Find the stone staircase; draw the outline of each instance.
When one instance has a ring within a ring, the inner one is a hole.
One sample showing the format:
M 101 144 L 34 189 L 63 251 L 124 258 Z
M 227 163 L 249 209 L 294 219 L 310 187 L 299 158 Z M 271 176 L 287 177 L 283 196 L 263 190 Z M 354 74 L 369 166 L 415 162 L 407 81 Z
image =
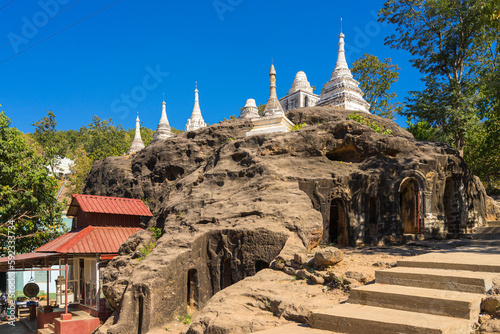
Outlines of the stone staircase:
M 488 221 L 485 226 L 476 228 L 474 233 L 467 233 L 449 234 L 448 237 L 450 239 L 466 239 L 473 240 L 496 241 L 500 241 L 500 221 Z
M 481 248 L 471 248 L 467 251 L 436 252 L 398 261 L 398 268 L 376 271 L 376 283 L 353 289 L 348 302 L 313 314 L 311 318 L 311 327 L 320 330 L 357 334 L 367 333 L 374 334 L 403 333 L 440 333 L 467 334 L 471 332 L 472 326 L 478 319 L 482 295 L 491 288 L 493 278 L 500 277 L 500 252 L 494 250 L 489 252 Z

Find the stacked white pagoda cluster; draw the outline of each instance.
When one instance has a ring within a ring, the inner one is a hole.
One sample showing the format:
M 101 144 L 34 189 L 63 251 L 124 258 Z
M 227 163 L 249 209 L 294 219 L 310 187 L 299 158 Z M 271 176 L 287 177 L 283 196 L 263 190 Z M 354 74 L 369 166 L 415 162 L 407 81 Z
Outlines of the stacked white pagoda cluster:
M 339 36 L 339 45 L 336 65 L 329 81 L 324 84 L 321 95 L 314 94 L 314 90 L 311 86 L 304 71 L 297 72 L 292 86 L 287 95 L 278 100 L 276 90 L 276 71 L 273 64 L 269 72 L 270 80 L 270 95 L 262 116 L 259 115 L 258 108 L 254 99 L 247 99 L 245 106 L 241 109 L 240 118 L 250 118 L 254 126 L 247 136 L 258 134 L 291 131 L 293 124 L 285 115 L 285 111 L 297 108 L 330 105 L 348 110 L 359 111 L 369 113 L 370 104 L 363 99 L 363 93 L 359 87 L 359 82 L 354 79 L 346 61 L 345 54 L 344 34 L 341 32 Z M 193 131 L 207 126 L 202 116 L 199 101 L 198 90 L 196 86 L 193 111 L 185 127 L 186 132 Z M 165 140 L 173 136 L 166 114 L 166 103 L 163 101 L 161 118 L 154 136 L 153 141 Z M 139 116 L 137 116 L 135 136 L 128 154 L 141 150 L 144 146 L 141 137 Z

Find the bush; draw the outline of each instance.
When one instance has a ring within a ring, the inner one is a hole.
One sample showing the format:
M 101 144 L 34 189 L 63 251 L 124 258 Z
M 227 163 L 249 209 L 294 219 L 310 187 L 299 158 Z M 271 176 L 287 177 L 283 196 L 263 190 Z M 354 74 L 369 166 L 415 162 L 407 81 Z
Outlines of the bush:
M 383 134 L 392 135 L 392 131 L 389 129 L 385 129 L 377 123 L 375 121 L 371 121 L 358 113 L 359 112 L 354 112 L 350 114 L 349 113 L 348 118 L 349 120 L 353 120 L 363 125 L 365 125 L 371 128 L 377 132 Z
M 144 247 L 139 249 L 141 255 L 140 256 L 138 259 L 139 262 L 143 261 L 151 252 L 155 247 L 155 243 L 151 242 L 149 244 L 144 246 Z
M 163 230 L 159 228 L 155 227 L 153 227 L 149 229 L 152 233 L 152 236 L 156 239 L 154 240 L 158 240 L 163 234 Z
M 301 129 L 303 127 L 309 126 L 305 123 L 299 123 L 301 124 L 297 124 L 292 127 L 291 131 L 295 131 Z

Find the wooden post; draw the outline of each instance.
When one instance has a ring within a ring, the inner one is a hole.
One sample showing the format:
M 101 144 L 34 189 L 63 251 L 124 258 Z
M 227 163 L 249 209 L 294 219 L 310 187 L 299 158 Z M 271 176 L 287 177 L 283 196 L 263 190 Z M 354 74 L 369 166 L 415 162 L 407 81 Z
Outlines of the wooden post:
M 99 269 L 100 255 L 98 254 L 96 254 L 96 271 L 95 269 L 96 275 L 96 306 L 98 313 L 100 310 L 100 274 Z
M 47 298 L 47 306 L 51 305 L 50 304 L 49 302 L 50 298 L 49 290 L 50 280 L 50 272 L 48 262 L 48 257 L 46 257 L 45 260 L 45 262 L 47 270 L 47 294 L 46 292 Z
M 68 314 L 68 292 L 67 294 L 68 288 L 68 257 L 66 253 L 65 258 L 65 314 Z

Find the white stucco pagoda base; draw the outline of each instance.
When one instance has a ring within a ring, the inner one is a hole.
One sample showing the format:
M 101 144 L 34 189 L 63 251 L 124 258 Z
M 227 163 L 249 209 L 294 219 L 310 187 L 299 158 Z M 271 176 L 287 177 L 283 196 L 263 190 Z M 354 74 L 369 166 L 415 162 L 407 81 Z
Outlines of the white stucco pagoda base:
M 254 128 L 250 131 L 246 133 L 247 138 L 249 136 L 268 133 L 283 132 L 290 132 L 294 124 L 283 114 L 277 114 L 279 115 L 268 116 L 256 118 L 252 119 L 252 121 Z

